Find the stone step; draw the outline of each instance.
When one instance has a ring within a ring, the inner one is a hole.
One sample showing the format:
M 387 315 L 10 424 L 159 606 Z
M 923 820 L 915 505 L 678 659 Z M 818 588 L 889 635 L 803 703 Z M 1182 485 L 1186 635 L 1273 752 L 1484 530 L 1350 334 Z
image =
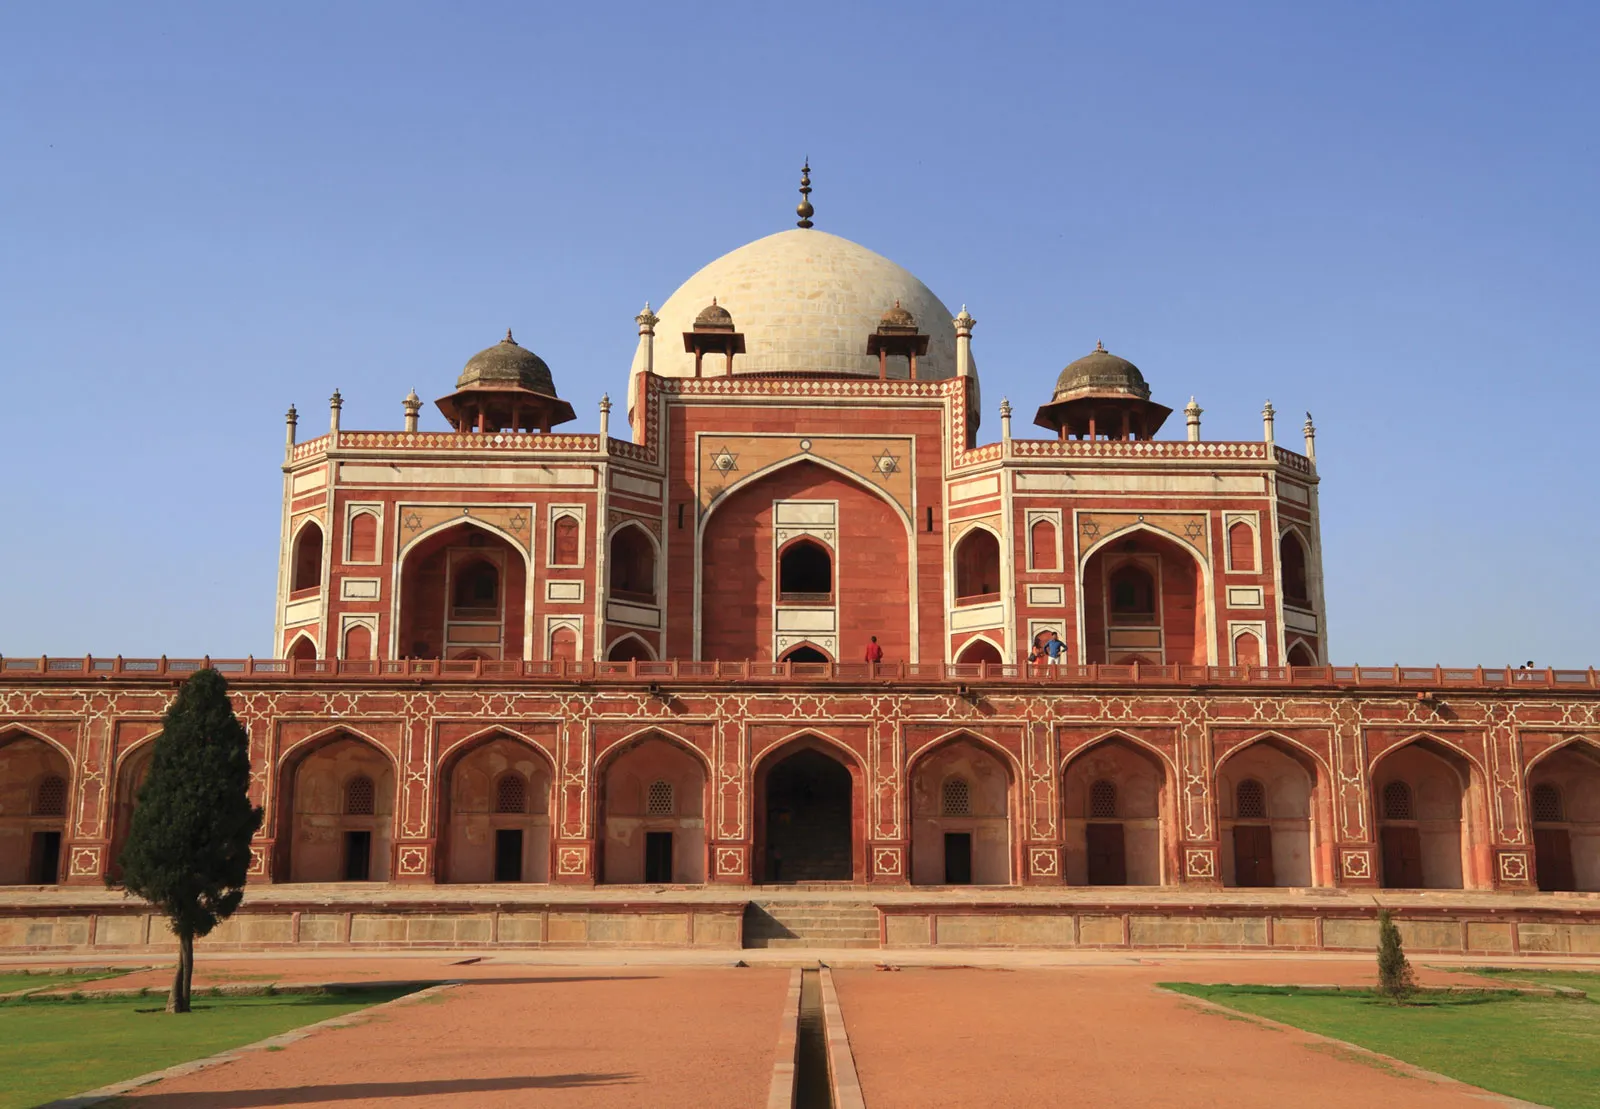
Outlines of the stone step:
M 753 942 L 747 938 L 746 947 L 777 949 L 781 948 L 790 949 L 824 948 L 861 949 L 879 948 L 880 944 L 876 935 L 869 939 L 851 938 L 829 938 L 825 939 L 805 938 L 762 938 Z

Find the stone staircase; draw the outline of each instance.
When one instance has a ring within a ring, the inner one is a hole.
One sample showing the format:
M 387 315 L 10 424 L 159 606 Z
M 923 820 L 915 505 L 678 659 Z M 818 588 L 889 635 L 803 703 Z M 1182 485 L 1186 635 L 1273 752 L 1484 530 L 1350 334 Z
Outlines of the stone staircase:
M 872 904 L 853 900 L 752 900 L 745 909 L 744 926 L 744 946 L 748 948 L 876 948 L 880 946 L 878 912 Z

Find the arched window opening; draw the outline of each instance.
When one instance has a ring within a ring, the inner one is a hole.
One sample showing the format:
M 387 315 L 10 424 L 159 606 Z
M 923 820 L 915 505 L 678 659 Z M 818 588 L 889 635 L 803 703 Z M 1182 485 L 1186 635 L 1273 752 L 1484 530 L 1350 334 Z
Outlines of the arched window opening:
M 496 785 L 495 810 L 496 814 L 524 814 L 527 810 L 527 782 L 519 773 L 511 772 L 501 776 Z
M 1030 553 L 1032 569 L 1037 571 L 1058 570 L 1056 530 L 1055 524 L 1049 520 L 1039 520 L 1033 524 L 1030 530 Z
M 1230 526 L 1228 533 L 1229 565 L 1232 571 L 1256 571 L 1256 547 L 1254 530 L 1248 523 L 1238 522 Z
M 1089 793 L 1089 818 L 1094 819 L 1113 819 L 1117 816 L 1116 793 L 1116 785 L 1111 781 L 1104 778 L 1092 782 Z
M 560 515 L 555 520 L 552 529 L 550 563 L 555 566 L 577 566 L 580 562 L 580 526 L 578 520 L 570 515 Z
M 352 516 L 349 526 L 348 561 L 355 563 L 369 563 L 377 561 L 378 522 L 376 516 L 365 511 Z
M 963 664 L 977 664 L 986 662 L 992 665 L 998 665 L 1004 662 L 1000 651 L 994 644 L 984 639 L 975 639 L 964 646 L 957 657 L 956 662 Z
M 39 781 L 36 789 L 32 809 L 32 815 L 47 817 L 65 817 L 67 787 L 65 779 L 58 775 L 50 775 Z
M 1307 570 L 1307 559 L 1305 549 L 1295 532 L 1285 532 L 1280 541 L 1280 554 L 1284 599 L 1288 603 L 1304 607 L 1310 604 Z
M 357 661 L 370 660 L 372 656 L 372 633 L 365 625 L 355 625 L 346 629 L 343 654 L 344 659 Z
M 656 569 L 654 547 L 644 532 L 637 527 L 627 526 L 617 531 L 611 539 L 609 575 L 611 594 L 616 598 L 654 604 L 656 597 Z
M 798 663 L 826 663 L 831 661 L 821 650 L 809 645 L 800 645 L 787 652 L 783 657 L 782 661 Z
M 323 534 L 321 526 L 313 521 L 303 527 L 295 538 L 292 562 L 291 592 L 313 589 L 320 589 L 323 552 Z
M 358 775 L 347 782 L 345 788 L 345 814 L 353 816 L 375 816 L 375 786 L 373 780 L 365 775 Z
M 947 779 L 942 783 L 941 798 L 941 814 L 947 816 L 971 816 L 971 785 L 965 777 L 956 776 Z
M 665 780 L 656 780 L 649 785 L 647 796 L 647 816 L 670 816 L 675 812 L 673 784 Z
M 1261 641 L 1255 634 L 1246 632 L 1237 636 L 1234 642 L 1235 664 L 1240 667 L 1258 667 L 1262 665 Z
M 824 604 L 831 603 L 833 588 L 831 555 L 821 544 L 807 539 L 802 539 L 789 544 L 779 555 L 779 603 L 807 603 Z
M 1126 563 L 1110 574 L 1108 586 L 1112 624 L 1120 626 L 1156 623 L 1156 588 L 1154 576 L 1144 567 L 1136 563 Z
M 1291 667 L 1309 667 L 1317 665 L 1312 652 L 1303 641 L 1298 641 L 1290 646 L 1288 653 L 1288 662 Z
M 458 564 L 454 569 L 452 589 L 453 617 L 457 619 L 479 617 L 492 620 L 497 613 L 499 603 L 500 581 L 499 571 L 489 560 L 475 559 L 464 564 Z
M 982 528 L 972 528 L 958 543 L 955 552 L 956 582 L 956 600 L 961 603 L 979 603 L 999 600 L 999 582 L 1000 554 L 998 541 L 994 534 Z
M 629 635 L 619 640 L 611 646 L 607 653 L 607 661 L 619 662 L 638 661 L 651 661 L 653 656 L 647 646 L 637 636 Z
M 1263 784 L 1255 779 L 1245 779 L 1237 784 L 1235 796 L 1236 819 L 1245 820 L 1261 820 L 1267 818 L 1266 798 Z
M 1564 811 L 1561 793 L 1555 785 L 1543 783 L 1533 787 L 1532 797 L 1533 821 L 1557 823 L 1564 821 Z
M 317 651 L 315 643 L 307 636 L 302 635 L 296 639 L 292 645 L 287 657 L 292 660 L 299 661 L 311 661 L 317 659 Z
M 557 626 L 551 633 L 548 658 L 552 661 L 575 661 L 577 657 L 577 632 L 571 625 Z
M 1414 819 L 1414 812 L 1410 787 L 1406 782 L 1397 780 L 1386 784 L 1382 792 L 1384 816 L 1385 820 L 1403 820 L 1408 821 Z

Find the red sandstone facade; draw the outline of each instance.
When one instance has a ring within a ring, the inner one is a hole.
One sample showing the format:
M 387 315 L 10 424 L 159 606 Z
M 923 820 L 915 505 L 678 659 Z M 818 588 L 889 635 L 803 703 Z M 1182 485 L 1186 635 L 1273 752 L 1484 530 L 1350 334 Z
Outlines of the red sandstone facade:
M 420 432 L 412 396 L 405 431 L 343 431 L 336 393 L 328 435 L 286 447 L 275 661 L 221 662 L 252 740 L 256 795 L 267 810 L 252 875 L 262 882 L 730 884 L 823 881 L 900 885 L 1371 887 L 1600 890 L 1600 684 L 1592 671 L 1359 670 L 1328 666 L 1313 441 L 1301 455 L 1274 443 L 1270 408 L 1261 442 L 1204 442 L 1192 401 L 1185 441 L 1153 438 L 1166 416 L 1134 367 L 1101 351 L 1068 367 L 1039 418 L 1055 438 L 1015 439 L 1004 403 L 999 441 L 977 445 L 979 404 L 967 313 L 956 316 L 953 364 L 917 328 L 949 325 L 881 307 L 884 323 L 853 338 L 878 372 L 739 370 L 746 349 L 738 312 L 705 310 L 680 334 L 697 376 L 655 371 L 658 316 L 643 312 L 626 441 L 600 434 L 551 431 L 569 415 L 541 361 L 508 341 L 476 357 L 442 406 L 456 430 Z M 162 713 L 189 662 L 5 659 L 0 670 L 0 883 L 99 883 L 113 867 Z M 1066 647 L 1059 660 L 1029 659 L 1052 632 Z M 864 662 L 873 635 L 885 661 Z

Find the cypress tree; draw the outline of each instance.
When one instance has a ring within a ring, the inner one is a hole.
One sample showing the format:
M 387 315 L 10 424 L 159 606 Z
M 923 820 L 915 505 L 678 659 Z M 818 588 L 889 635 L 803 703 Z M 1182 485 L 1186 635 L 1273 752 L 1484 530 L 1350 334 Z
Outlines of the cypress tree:
M 227 695 L 227 684 L 221 673 L 209 668 L 197 671 L 181 687 L 163 719 L 163 730 L 155 742 L 149 774 L 138 794 L 128 839 L 119 857 L 124 889 L 149 901 L 166 916 L 180 944 L 180 955 L 167 1012 L 189 1012 L 195 938 L 207 935 L 241 905 L 250 861 L 250 841 L 262 823 L 262 809 L 250 803 L 248 792 L 250 770 L 247 732 L 235 715 Z
M 1378 916 L 1379 931 L 1377 955 L 1380 993 L 1394 1000 L 1402 1000 L 1415 989 L 1414 973 L 1403 951 L 1400 935 L 1388 909 L 1380 909 Z

